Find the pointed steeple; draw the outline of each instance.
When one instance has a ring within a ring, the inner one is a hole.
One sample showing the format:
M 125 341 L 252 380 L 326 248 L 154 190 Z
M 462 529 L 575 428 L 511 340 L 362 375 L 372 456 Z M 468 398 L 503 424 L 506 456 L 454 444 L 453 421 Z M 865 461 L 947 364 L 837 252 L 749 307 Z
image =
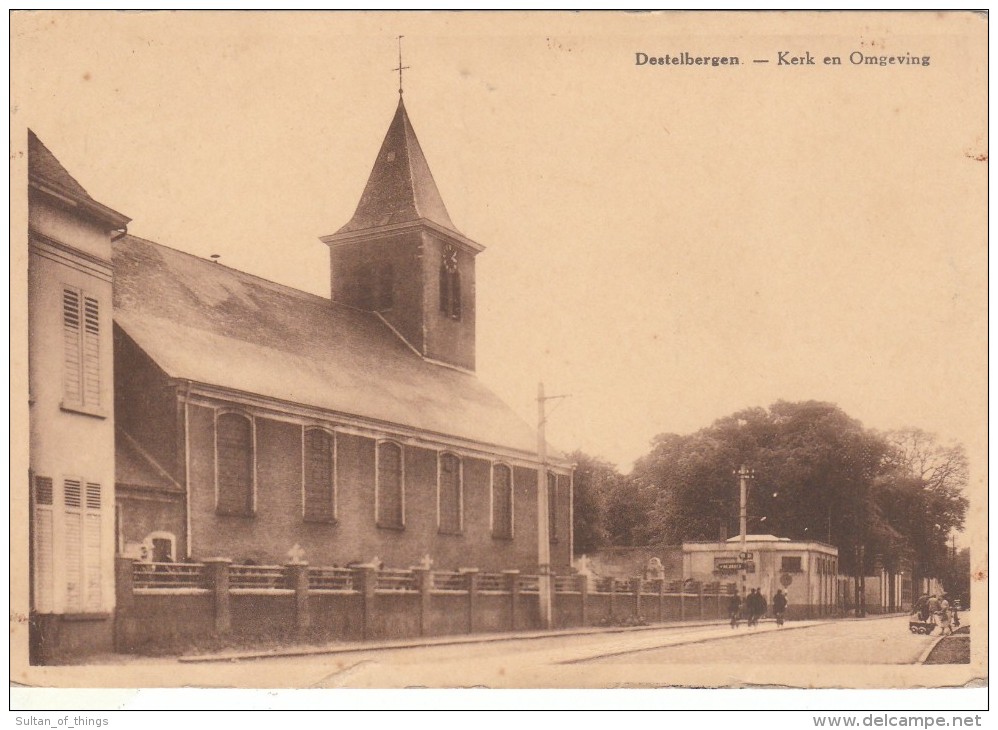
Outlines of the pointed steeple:
M 351 221 L 335 233 L 319 238 L 330 248 L 330 290 L 333 301 L 376 313 L 399 337 L 424 358 L 473 371 L 475 366 L 475 256 L 485 248 L 457 230 L 449 216 L 414 131 L 400 94 L 398 106 Z
M 339 235 L 369 229 L 424 220 L 461 235 L 450 219 L 400 96 L 397 110 L 386 135 L 356 210 L 351 220 L 333 235 Z

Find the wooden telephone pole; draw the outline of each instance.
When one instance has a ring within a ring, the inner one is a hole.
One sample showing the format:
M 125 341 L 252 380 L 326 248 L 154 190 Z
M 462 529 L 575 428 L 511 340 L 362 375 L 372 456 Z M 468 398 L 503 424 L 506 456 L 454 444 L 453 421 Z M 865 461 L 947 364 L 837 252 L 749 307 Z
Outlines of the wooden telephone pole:
M 543 381 L 538 386 L 537 402 L 538 406 L 537 448 L 539 465 L 537 474 L 538 564 L 538 581 L 540 617 L 542 625 L 546 630 L 553 627 L 552 584 L 550 557 L 549 507 L 547 463 L 547 446 L 545 433 L 546 417 L 546 401 L 569 397 L 565 395 L 545 396 Z

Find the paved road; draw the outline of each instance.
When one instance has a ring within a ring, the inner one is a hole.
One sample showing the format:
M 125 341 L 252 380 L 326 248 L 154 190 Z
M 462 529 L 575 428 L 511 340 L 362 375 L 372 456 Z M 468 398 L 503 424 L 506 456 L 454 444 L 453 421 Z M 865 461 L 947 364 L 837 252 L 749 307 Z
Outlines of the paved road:
M 331 687 L 441 686 L 542 687 L 630 686 L 766 684 L 794 685 L 802 679 L 805 664 L 813 677 L 815 665 L 825 667 L 832 686 L 850 686 L 855 674 L 836 673 L 830 665 L 914 665 L 932 642 L 932 637 L 910 635 L 905 617 L 794 623 L 781 629 L 769 623 L 750 631 L 743 626 L 735 631 L 726 626 L 676 627 L 629 632 L 359 652 L 261 660 L 253 664 L 285 668 L 296 686 Z M 863 684 L 897 686 L 897 672 L 890 674 L 868 672 Z
M 914 636 L 907 630 L 908 618 L 902 617 L 862 621 L 842 621 L 801 629 L 754 633 L 742 628 L 743 638 L 692 645 L 673 646 L 590 660 L 598 663 L 707 664 L 719 663 L 832 664 L 914 664 L 935 640 L 934 636 Z
M 87 667 L 81 686 L 89 686 L 101 671 L 115 669 L 120 686 L 167 686 L 175 684 L 208 687 L 319 687 L 386 688 L 419 686 L 442 687 L 558 687 L 765 686 L 882 687 L 959 685 L 983 673 L 969 666 L 927 667 L 914 664 L 933 642 L 933 637 L 911 635 L 907 630 L 907 616 L 856 620 L 793 622 L 781 629 L 769 622 L 752 631 L 723 625 L 657 627 L 648 629 L 463 643 L 375 649 L 355 644 L 355 650 L 295 656 L 274 656 L 247 661 L 188 663 L 152 658 L 133 658 L 124 674 L 119 667 Z

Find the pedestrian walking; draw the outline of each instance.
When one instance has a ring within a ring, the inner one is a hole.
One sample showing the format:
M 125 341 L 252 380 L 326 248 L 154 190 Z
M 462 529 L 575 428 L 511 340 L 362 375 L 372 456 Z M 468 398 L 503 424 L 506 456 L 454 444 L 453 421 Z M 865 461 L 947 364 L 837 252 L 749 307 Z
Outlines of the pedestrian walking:
M 778 590 L 773 599 L 773 608 L 777 626 L 783 626 L 785 617 L 785 613 L 788 603 L 786 596 L 782 590 Z
M 756 627 L 760 613 L 760 606 L 759 602 L 760 596 L 758 589 L 753 588 L 746 599 L 747 625 L 750 627 Z
M 729 599 L 729 616 L 732 630 L 738 627 L 742 608 L 742 600 L 736 591 Z
M 928 620 L 934 623 L 938 623 L 938 614 L 940 610 L 940 602 L 938 598 L 934 593 L 929 598 L 927 604 L 928 615 Z
M 952 619 L 952 610 L 945 594 L 939 604 L 938 621 L 940 628 L 940 635 L 953 634 Z

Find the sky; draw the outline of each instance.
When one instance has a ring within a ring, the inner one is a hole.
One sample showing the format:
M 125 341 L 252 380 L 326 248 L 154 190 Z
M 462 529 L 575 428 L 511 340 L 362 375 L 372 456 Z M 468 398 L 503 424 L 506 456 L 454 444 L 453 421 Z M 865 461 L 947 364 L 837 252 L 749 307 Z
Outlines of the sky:
M 487 247 L 477 260 L 477 374 L 526 419 L 535 420 L 537 383 L 569 397 L 552 404 L 547 436 L 555 446 L 601 456 L 627 470 L 659 433 L 690 433 L 740 409 L 806 399 L 831 400 L 871 429 L 918 427 L 968 446 L 974 486 L 985 484 L 987 407 L 987 163 L 985 22 L 970 14 L 581 14 L 39 13 L 16 13 L 11 23 L 13 149 L 30 126 L 95 198 L 132 218 L 130 233 L 311 292 L 329 295 L 328 251 L 318 237 L 335 232 L 353 213 L 397 103 L 397 35 L 403 35 L 405 104 L 451 218 L 462 233 Z M 637 65 L 639 51 L 652 56 L 739 56 L 739 67 Z M 931 58 L 928 66 L 852 64 L 851 53 Z M 815 58 L 816 65 L 780 65 L 779 52 Z

